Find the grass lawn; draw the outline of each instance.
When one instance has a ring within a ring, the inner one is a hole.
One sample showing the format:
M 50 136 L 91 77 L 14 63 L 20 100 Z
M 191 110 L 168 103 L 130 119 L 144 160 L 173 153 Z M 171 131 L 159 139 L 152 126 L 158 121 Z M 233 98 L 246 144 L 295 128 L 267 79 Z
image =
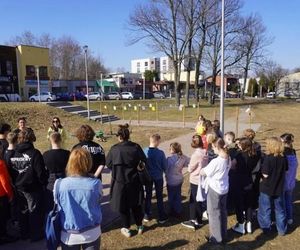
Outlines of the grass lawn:
M 17 127 L 17 119 L 22 116 L 26 117 L 28 126 L 34 129 L 37 139 L 35 146 L 43 152 L 49 148 L 49 143 L 46 138 L 48 128 L 51 124 L 52 118 L 54 116 L 60 117 L 61 121 L 67 132 L 67 140 L 64 146 L 68 149 L 71 149 L 77 142 L 77 138 L 74 137 L 74 133 L 79 126 L 83 124 L 89 124 L 95 131 L 102 130 L 107 134 L 110 134 L 110 128 L 109 124 L 102 124 L 98 122 L 90 121 L 77 115 L 71 114 L 44 104 L 34 103 L 0 103 L 0 121 L 4 121 L 10 124 L 13 128 Z M 161 135 L 163 140 L 168 140 L 192 131 L 188 128 L 184 129 L 167 128 L 145 127 L 131 127 L 132 133 L 132 140 L 138 142 L 143 146 L 147 145 L 151 134 L 159 132 Z M 109 136 L 107 142 L 101 142 L 101 144 L 107 152 L 111 146 L 117 142 L 115 136 Z M 116 133 L 117 126 L 112 124 L 112 131 Z

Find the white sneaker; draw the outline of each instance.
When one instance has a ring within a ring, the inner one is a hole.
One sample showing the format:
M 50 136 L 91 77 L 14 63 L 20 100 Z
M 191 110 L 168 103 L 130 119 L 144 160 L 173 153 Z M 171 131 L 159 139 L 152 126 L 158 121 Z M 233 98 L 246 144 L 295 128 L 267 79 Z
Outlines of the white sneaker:
M 252 224 L 250 221 L 246 223 L 246 227 L 247 233 L 252 234 Z
M 232 226 L 232 230 L 236 232 L 241 234 L 245 234 L 245 223 L 241 224 L 237 223 L 233 228 Z
M 126 238 L 130 238 L 132 235 L 131 230 L 126 228 L 122 228 L 121 230 L 121 234 L 125 236 Z
M 288 219 L 287 223 L 288 225 L 292 225 L 293 223 L 293 219 Z
M 208 215 L 207 211 L 204 211 L 202 215 L 202 219 L 206 221 L 208 220 Z

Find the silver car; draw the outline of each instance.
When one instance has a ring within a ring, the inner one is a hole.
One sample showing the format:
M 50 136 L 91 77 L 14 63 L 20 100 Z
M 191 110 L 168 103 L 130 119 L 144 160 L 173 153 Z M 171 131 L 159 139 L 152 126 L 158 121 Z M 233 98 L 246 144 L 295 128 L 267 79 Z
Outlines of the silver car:
M 121 97 L 120 93 L 116 92 L 111 92 L 106 95 L 107 97 L 107 99 L 112 100 L 118 100 L 122 99 L 122 95 Z

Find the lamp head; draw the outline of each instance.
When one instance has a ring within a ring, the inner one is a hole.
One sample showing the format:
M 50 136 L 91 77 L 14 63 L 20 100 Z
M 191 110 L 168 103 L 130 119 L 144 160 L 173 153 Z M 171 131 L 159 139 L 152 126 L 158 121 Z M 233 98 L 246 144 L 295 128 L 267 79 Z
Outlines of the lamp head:
M 88 46 L 86 45 L 84 45 L 83 48 L 86 53 L 88 49 Z

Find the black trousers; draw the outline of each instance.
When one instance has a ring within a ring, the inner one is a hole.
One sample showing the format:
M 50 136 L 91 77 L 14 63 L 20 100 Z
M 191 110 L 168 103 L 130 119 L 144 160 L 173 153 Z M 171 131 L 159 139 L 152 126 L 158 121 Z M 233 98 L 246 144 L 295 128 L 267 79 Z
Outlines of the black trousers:
M 6 226 L 7 228 L 7 223 L 9 216 L 9 205 L 8 198 L 7 196 L 4 196 L 0 197 L 0 237 L 6 235 L 7 231 Z
M 134 218 L 135 222 L 137 226 L 141 226 L 142 224 L 143 216 L 144 218 L 143 208 L 140 204 L 139 206 L 134 207 L 130 209 L 129 207 L 127 210 L 120 212 L 122 224 L 122 227 L 129 229 L 131 224 L 131 211 Z
M 251 222 L 252 218 L 252 212 L 254 192 L 251 188 L 250 190 L 240 190 L 236 191 L 235 196 L 235 208 L 236 216 L 238 223 L 243 224 L 245 221 L 246 219 L 246 222 Z M 245 215 L 244 217 L 244 213 L 245 211 Z
M 191 183 L 190 184 L 190 197 L 189 204 L 190 216 L 190 220 L 194 220 L 200 224 L 202 223 L 202 215 L 203 211 L 202 206 L 202 202 L 197 202 L 196 199 L 198 187 L 199 186 Z
M 31 241 L 36 241 L 44 237 L 45 212 L 44 199 L 44 191 L 40 190 L 33 192 L 26 192 L 18 190 L 19 219 L 21 236 L 23 239 L 30 238 Z

